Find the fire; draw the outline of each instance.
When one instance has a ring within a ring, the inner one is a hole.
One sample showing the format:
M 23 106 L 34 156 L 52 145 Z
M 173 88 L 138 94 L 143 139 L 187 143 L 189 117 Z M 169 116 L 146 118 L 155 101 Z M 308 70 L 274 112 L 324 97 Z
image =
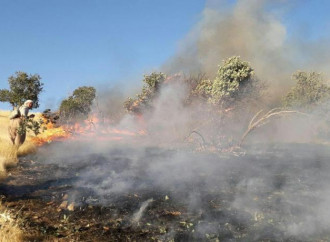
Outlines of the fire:
M 56 140 L 61 140 L 68 139 L 71 135 L 68 131 L 64 129 L 65 128 L 61 126 L 59 127 L 55 127 L 53 123 L 49 122 L 47 124 L 46 120 L 44 120 L 44 124 L 42 125 L 42 129 L 45 128 L 43 132 L 37 136 L 31 138 L 31 141 L 38 146 L 40 146 L 46 143 L 49 143 Z
M 41 146 L 46 143 L 50 143 L 53 141 L 75 140 L 84 141 L 96 140 L 101 141 L 118 141 L 123 140 L 128 137 L 133 137 L 142 136 L 146 135 L 146 130 L 141 130 L 136 132 L 129 130 L 125 130 L 112 127 L 110 120 L 102 120 L 102 123 L 97 116 L 93 115 L 82 123 L 76 123 L 72 125 L 64 125 L 57 127 L 52 123 L 45 120 L 43 126 L 45 129 L 42 133 L 35 137 L 31 138 L 31 141 L 38 146 Z M 141 118 L 139 116 L 139 121 Z

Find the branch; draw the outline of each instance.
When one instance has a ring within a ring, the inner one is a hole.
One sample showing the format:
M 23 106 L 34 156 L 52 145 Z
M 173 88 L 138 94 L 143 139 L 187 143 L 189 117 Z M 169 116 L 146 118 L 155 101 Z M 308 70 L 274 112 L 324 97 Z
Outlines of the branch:
M 183 140 L 186 140 L 194 133 L 200 136 L 203 142 L 204 143 L 200 144 L 202 148 L 206 148 L 205 147 L 207 144 L 203 136 L 198 131 L 194 130 L 190 132 L 190 134 Z
M 255 129 L 264 125 L 268 123 L 272 117 L 279 116 L 283 116 L 289 114 L 297 114 L 309 116 L 308 114 L 304 113 L 294 110 L 281 110 L 281 108 L 274 108 L 269 111 L 258 119 L 256 118 L 259 117 L 262 112 L 262 110 L 255 114 L 251 120 L 248 126 L 248 128 L 243 135 L 238 145 L 240 147 L 248 134 Z

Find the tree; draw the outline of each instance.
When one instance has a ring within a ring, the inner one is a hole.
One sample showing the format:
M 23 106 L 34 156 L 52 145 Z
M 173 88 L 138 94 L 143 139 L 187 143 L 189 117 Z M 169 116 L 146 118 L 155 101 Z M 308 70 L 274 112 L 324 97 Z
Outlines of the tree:
M 250 114 L 256 109 L 260 109 L 263 104 L 261 101 L 262 93 L 265 89 L 266 85 L 261 81 L 255 77 L 253 69 L 248 62 L 242 60 L 237 56 L 233 56 L 223 61 L 218 70 L 214 79 L 210 79 L 206 78 L 200 81 L 194 91 L 196 95 L 205 105 L 204 111 L 207 118 L 204 124 L 200 126 L 199 131 L 205 135 L 212 145 L 216 147 L 227 147 L 236 143 L 235 138 L 242 133 L 241 127 L 244 127 L 246 122 L 250 121 Z
M 30 75 L 24 72 L 15 72 L 15 75 L 9 77 L 8 80 L 9 85 L 9 89 L 0 89 L 0 102 L 8 102 L 14 107 L 20 106 L 27 100 L 32 100 L 34 104 L 34 108 L 39 108 L 39 95 L 43 88 L 43 84 L 40 80 L 42 79 L 38 74 Z
M 218 103 L 218 102 L 235 98 L 240 98 L 240 95 L 245 94 L 244 91 L 248 91 L 244 87 L 248 85 L 250 81 L 252 76 L 254 73 L 248 62 L 242 61 L 239 57 L 235 56 L 225 60 L 222 66 L 220 66 L 215 80 L 214 80 L 211 91 L 211 102 L 214 103 Z
M 128 112 L 139 112 L 143 109 L 151 108 L 152 106 L 152 102 L 154 99 L 159 93 L 161 85 L 163 84 L 166 78 L 166 74 L 159 72 L 161 73 L 159 73 L 154 72 L 149 75 L 144 75 L 143 83 L 144 82 L 145 83 L 140 94 L 137 94 L 137 98 L 133 99 L 129 98 L 125 101 L 124 106 Z
M 321 73 L 311 72 L 298 71 L 293 74 L 292 78 L 296 81 L 296 85 L 288 92 L 284 99 L 284 106 L 293 108 L 302 109 L 311 109 L 317 105 L 321 104 L 327 101 L 329 101 L 330 97 L 330 88 L 325 82 L 322 77 Z
M 219 66 L 216 78 L 213 80 L 202 80 L 195 89 L 195 93 L 202 97 L 206 99 L 211 103 L 215 104 L 228 105 L 236 101 L 241 100 L 247 97 L 251 97 L 256 98 L 258 97 L 263 87 L 256 78 L 253 78 L 254 72 L 252 68 L 247 61 L 243 61 L 237 56 L 233 56 L 223 61 L 223 64 Z
M 87 118 L 91 110 L 91 107 L 96 96 L 96 90 L 94 87 L 88 86 L 85 86 L 75 89 L 72 95 L 62 101 L 60 107 L 60 118 L 64 121 L 77 121 L 82 120 Z

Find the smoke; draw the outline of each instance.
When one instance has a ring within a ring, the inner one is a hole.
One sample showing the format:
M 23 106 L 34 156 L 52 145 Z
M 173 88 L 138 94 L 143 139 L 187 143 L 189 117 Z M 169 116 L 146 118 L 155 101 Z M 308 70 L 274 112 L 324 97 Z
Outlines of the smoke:
M 145 201 L 141 204 L 141 206 L 137 212 L 135 214 L 134 212 L 133 219 L 132 217 L 133 222 L 138 223 L 143 215 L 143 214 L 145 210 L 149 205 L 152 201 L 153 203 L 153 199 L 151 199 L 153 198 L 149 199 Z
M 209 0 L 201 14 L 200 20 L 180 43 L 177 53 L 163 65 L 162 69 L 168 74 L 185 72 L 192 75 L 201 72 L 206 73 L 210 78 L 214 77 L 221 61 L 231 56 L 237 55 L 250 62 L 258 78 L 267 83 L 267 94 L 263 97 L 267 102 L 259 102 L 260 107 L 256 107 L 255 103 L 244 106 L 238 118 L 225 129 L 234 131 L 236 136 L 243 132 L 247 121 L 259 110 L 281 105 L 282 98 L 287 94 L 292 83 L 291 78 L 292 73 L 300 69 L 308 71 L 313 70 L 327 72 L 330 54 L 327 39 L 317 39 L 302 37 L 309 31 L 295 32 L 289 32 L 286 21 L 287 15 L 294 13 L 294 7 L 300 2 L 261 0 L 239 0 L 232 3 L 227 1 Z M 129 115 L 124 115 L 123 102 L 128 95 L 118 92 L 119 89 L 103 90 L 99 96 L 99 107 L 102 112 L 116 120 L 119 128 L 128 128 L 134 130 L 147 127 L 150 136 L 155 136 L 150 140 L 154 145 L 165 141 L 170 142 L 182 141 L 192 131 L 204 125 L 203 134 L 215 133 L 215 127 L 207 128 L 203 111 L 207 108 L 201 104 L 196 103 L 190 108 L 183 102 L 190 90 L 178 80 L 178 83 L 165 86 L 153 104 L 154 108 L 151 114 L 144 113 L 144 124 L 137 124 L 137 119 Z M 315 121 L 302 121 L 301 117 L 287 122 L 287 118 L 267 128 L 278 131 L 264 134 L 259 140 L 271 139 L 275 141 L 282 139 L 289 141 L 306 140 L 312 140 L 314 131 L 311 127 Z M 222 117 L 216 117 L 218 124 Z M 210 119 L 214 117 L 206 117 Z
M 69 177 L 73 177 L 68 194 L 78 207 L 86 204 L 107 206 L 117 204 L 119 210 L 121 206 L 128 206 L 121 201 L 127 201 L 129 193 L 141 197 L 130 210 L 129 217 L 135 221 L 142 221 L 142 215 L 149 216 L 148 210 L 160 205 L 166 196 L 173 205 L 180 204 L 178 208 L 183 214 L 179 221 L 189 220 L 194 225 L 197 238 L 206 234 L 214 234 L 221 237 L 225 235 L 240 236 L 243 241 L 255 241 L 267 238 L 275 240 L 282 239 L 298 239 L 302 240 L 317 238 L 328 231 L 330 224 L 328 217 L 330 195 L 328 187 L 330 181 L 328 160 L 330 156 L 327 146 L 287 144 L 270 147 L 262 146 L 250 147 L 250 151 L 244 156 L 223 155 L 207 153 L 194 153 L 185 151 L 139 145 L 108 143 L 95 146 L 95 142 L 85 143 L 72 142 L 63 144 L 54 144 L 39 151 L 38 160 L 44 164 L 56 165 L 61 172 L 52 174 L 48 179 L 56 180 L 58 185 L 63 180 L 67 181 Z M 150 208 L 150 197 L 153 197 L 153 206 Z M 147 221 L 158 224 L 157 220 L 151 221 L 150 216 Z M 175 227 L 175 220 L 169 224 Z M 68 152 L 61 152 L 65 148 Z
M 126 97 L 124 91 L 123 93 L 123 88 L 117 86 L 109 88 L 110 87 L 108 87 L 103 86 L 98 88 L 97 93 L 96 101 L 95 103 L 94 112 L 98 113 L 99 116 L 108 117 L 106 118 L 110 117 L 112 122 L 117 122 L 122 119 L 124 115 L 123 104 L 125 100 Z
M 144 203 L 138 203 L 132 208 L 128 217 L 134 221 L 140 221 L 148 215 L 147 211 L 161 202 L 165 195 L 182 209 L 182 220 L 192 220 L 188 227 L 194 227 L 194 240 L 205 240 L 205 233 L 212 239 L 212 234 L 224 241 L 229 240 L 253 241 L 262 240 L 304 240 L 317 237 L 329 231 L 330 225 L 328 215 L 330 196 L 328 185 L 330 181 L 328 160 L 330 156 L 327 147 L 312 145 L 283 144 L 251 146 L 247 153 L 222 153 L 214 151 L 195 153 L 184 142 L 191 131 L 203 127 L 207 135 L 223 135 L 219 130 L 232 129 L 239 133 L 244 128 L 250 107 L 243 113 L 237 113 L 237 119 L 231 118 L 231 123 L 224 127 L 210 125 L 221 121 L 223 117 L 217 113 L 213 113 L 202 104 L 187 105 L 185 100 L 189 91 L 187 86 L 178 81 L 163 86 L 158 97 L 153 101 L 153 111 L 144 113 L 141 123 L 135 115 L 123 114 L 121 106 L 125 95 L 118 94 L 116 90 L 102 92 L 99 96 L 99 110 L 110 116 L 120 114 L 114 127 L 120 129 L 128 129 L 137 132 L 142 127 L 147 129 L 147 136 L 140 138 L 135 136 L 119 142 L 99 141 L 97 135 L 87 142 L 67 142 L 63 144 L 54 144 L 39 151 L 37 157 L 41 162 L 58 166 L 61 172 L 52 174 L 58 180 L 69 177 L 74 177 L 71 182 L 74 203 L 80 205 L 94 205 L 107 206 L 121 199 L 127 200 L 127 194 L 138 194 Z M 168 73 L 174 73 L 183 71 L 188 73 L 205 72 L 210 76 L 214 75 L 221 60 L 234 55 L 239 55 L 253 66 L 259 78 L 268 81 L 274 98 L 283 95 L 283 88 L 288 86 L 291 73 L 300 68 L 316 66 L 322 69 L 327 56 L 323 54 L 319 59 L 313 59 L 317 53 L 326 53 L 327 48 L 324 44 L 312 49 L 310 44 L 289 39 L 286 28 L 277 12 L 272 12 L 268 7 L 272 1 L 260 0 L 240 0 L 232 6 L 219 8 L 217 1 L 209 2 L 203 12 L 201 20 L 182 43 L 178 53 L 162 67 Z M 288 141 L 310 141 L 314 131 L 310 127 L 314 120 L 299 117 L 289 120 L 281 120 L 256 132 L 255 139 L 259 142 L 284 140 Z M 310 66 L 310 60 L 315 62 Z
M 268 83 L 271 96 L 269 97 L 272 101 L 276 100 L 283 95 L 283 89 L 287 89 L 292 83 L 290 79 L 292 73 L 300 69 L 309 71 L 313 70 L 327 73 L 329 60 L 329 48 L 325 39 L 318 39 L 311 41 L 306 40 L 305 33 L 295 36 L 288 32 L 287 28 L 284 22 L 284 17 L 285 13 L 290 14 L 294 11 L 294 5 L 286 1 L 254 0 L 239 0 L 233 5 L 226 4 L 226 1 L 209 1 L 202 13 L 201 19 L 199 22 L 179 45 L 177 53 L 169 60 L 164 64 L 163 68 L 166 73 L 174 73 L 182 71 L 189 73 L 203 72 L 207 73 L 211 77 L 215 75 L 219 64 L 225 59 L 232 56 L 240 56 L 244 60 L 249 61 L 254 69 L 257 76 Z M 297 2 L 294 4 L 301 4 Z

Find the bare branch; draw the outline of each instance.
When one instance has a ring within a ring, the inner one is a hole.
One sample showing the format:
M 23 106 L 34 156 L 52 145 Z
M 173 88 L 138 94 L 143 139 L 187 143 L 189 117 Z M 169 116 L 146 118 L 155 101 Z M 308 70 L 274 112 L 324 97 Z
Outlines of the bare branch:
M 305 113 L 300 112 L 295 110 L 283 110 L 280 108 L 274 108 L 269 111 L 264 115 L 257 119 L 262 111 L 262 110 L 255 114 L 251 120 L 248 126 L 248 128 L 243 135 L 238 145 L 240 147 L 248 134 L 255 129 L 264 125 L 270 122 L 271 121 L 270 119 L 276 116 L 284 116 L 288 114 L 297 114 L 309 116 Z

